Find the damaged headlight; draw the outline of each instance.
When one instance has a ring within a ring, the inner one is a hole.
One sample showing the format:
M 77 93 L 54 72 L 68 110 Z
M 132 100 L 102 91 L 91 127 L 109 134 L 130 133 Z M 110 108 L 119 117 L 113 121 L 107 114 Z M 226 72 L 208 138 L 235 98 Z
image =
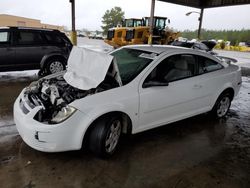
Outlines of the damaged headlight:
M 51 123 L 54 124 L 60 123 L 64 121 L 72 115 L 73 115 L 73 113 L 77 110 L 73 107 L 68 105 L 66 106 L 61 108 L 61 110 L 51 119 Z
M 28 87 L 30 87 L 30 88 L 38 85 L 38 81 L 33 81 L 33 83 L 32 81 Z
M 30 83 L 30 85 L 25 88 L 25 91 L 28 92 L 32 91 L 36 89 L 38 84 L 38 81 L 34 81 Z

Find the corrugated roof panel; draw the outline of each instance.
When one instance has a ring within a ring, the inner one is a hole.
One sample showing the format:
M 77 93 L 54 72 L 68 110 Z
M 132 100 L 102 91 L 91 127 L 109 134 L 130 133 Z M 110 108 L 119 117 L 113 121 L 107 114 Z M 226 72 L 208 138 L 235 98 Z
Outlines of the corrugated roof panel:
M 217 7 L 228 6 L 239 5 L 250 4 L 250 0 L 158 0 L 160 1 L 172 3 L 181 5 L 186 6 L 188 6 L 198 8 L 210 8 Z

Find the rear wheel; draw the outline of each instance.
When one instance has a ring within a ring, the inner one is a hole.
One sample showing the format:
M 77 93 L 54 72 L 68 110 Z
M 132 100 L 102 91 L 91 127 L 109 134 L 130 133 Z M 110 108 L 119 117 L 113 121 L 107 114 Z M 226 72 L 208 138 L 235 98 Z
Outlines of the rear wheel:
M 232 101 L 230 94 L 228 93 L 224 93 L 220 95 L 215 104 L 212 110 L 212 114 L 217 118 L 221 118 L 225 116 L 227 113 L 231 105 L 231 99 Z
M 65 70 L 65 64 L 64 60 L 63 60 L 59 58 L 55 58 L 51 59 L 47 64 L 46 69 L 47 74 L 52 74 L 57 72 L 61 72 L 61 71 Z
M 112 117 L 108 116 L 97 121 L 94 126 L 90 134 L 89 141 L 89 146 L 90 150 L 100 157 L 106 157 L 110 156 L 114 153 L 117 148 L 120 138 L 122 130 L 122 122 L 120 116 L 116 116 Z

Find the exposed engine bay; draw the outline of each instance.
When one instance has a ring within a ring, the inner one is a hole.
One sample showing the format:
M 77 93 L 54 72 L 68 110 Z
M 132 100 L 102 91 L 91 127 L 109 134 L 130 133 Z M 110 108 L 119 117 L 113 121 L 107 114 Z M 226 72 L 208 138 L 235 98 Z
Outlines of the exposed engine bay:
M 42 106 L 43 108 L 35 115 L 34 119 L 40 122 L 44 122 L 46 123 L 53 124 L 53 118 L 69 104 L 75 100 L 79 99 L 107 90 L 120 86 L 120 85 L 112 74 L 107 73 L 105 79 L 95 88 L 88 90 L 82 90 L 74 87 L 68 84 L 63 77 L 63 74 L 57 76 L 52 78 L 43 78 L 27 87 L 24 93 L 26 100 L 25 102 L 32 108 L 36 106 Z
M 36 120 L 48 124 L 54 124 L 61 123 L 73 114 L 77 109 L 70 105 L 73 101 L 104 91 L 117 87 L 122 86 L 122 82 L 120 76 L 118 67 L 116 63 L 116 59 L 112 55 L 97 52 L 83 48 L 77 47 L 73 47 L 69 57 L 67 71 L 62 72 L 50 75 L 30 84 L 30 86 L 25 89 L 23 94 L 20 99 L 20 106 L 24 114 L 28 114 L 33 108 L 40 107 L 34 118 Z

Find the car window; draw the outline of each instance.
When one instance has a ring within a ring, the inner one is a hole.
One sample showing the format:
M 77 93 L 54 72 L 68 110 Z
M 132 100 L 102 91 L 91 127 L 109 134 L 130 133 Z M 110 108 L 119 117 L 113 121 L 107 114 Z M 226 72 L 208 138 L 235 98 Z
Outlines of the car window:
M 149 63 L 153 61 L 154 56 L 158 55 L 150 52 L 148 52 L 139 50 L 123 48 L 124 49 L 121 49 L 112 53 L 111 55 L 112 55 L 115 57 L 119 70 L 122 82 L 124 85 L 128 83 L 134 79 Z
M 224 67 L 220 64 L 212 60 L 205 57 L 199 56 L 199 72 L 198 70 L 199 74 L 201 74 L 214 71 L 218 70 L 223 68 Z
M 151 81 L 158 82 L 170 82 L 182 79 L 191 77 L 195 75 L 195 63 L 196 61 L 194 55 L 182 54 L 180 55 L 174 55 L 163 60 L 149 75 L 146 79 L 145 82 Z
M 5 44 L 9 42 L 9 32 L 5 31 L 1 32 L 0 33 L 0 43 Z
M 61 37 L 51 32 L 52 33 L 44 33 L 47 40 L 50 44 L 57 44 L 61 45 L 65 43 L 64 42 L 61 38 Z
M 31 32 L 25 31 L 22 31 L 18 32 L 17 40 L 17 44 L 20 45 L 32 45 L 41 44 L 42 42 L 42 38 L 39 32 Z

